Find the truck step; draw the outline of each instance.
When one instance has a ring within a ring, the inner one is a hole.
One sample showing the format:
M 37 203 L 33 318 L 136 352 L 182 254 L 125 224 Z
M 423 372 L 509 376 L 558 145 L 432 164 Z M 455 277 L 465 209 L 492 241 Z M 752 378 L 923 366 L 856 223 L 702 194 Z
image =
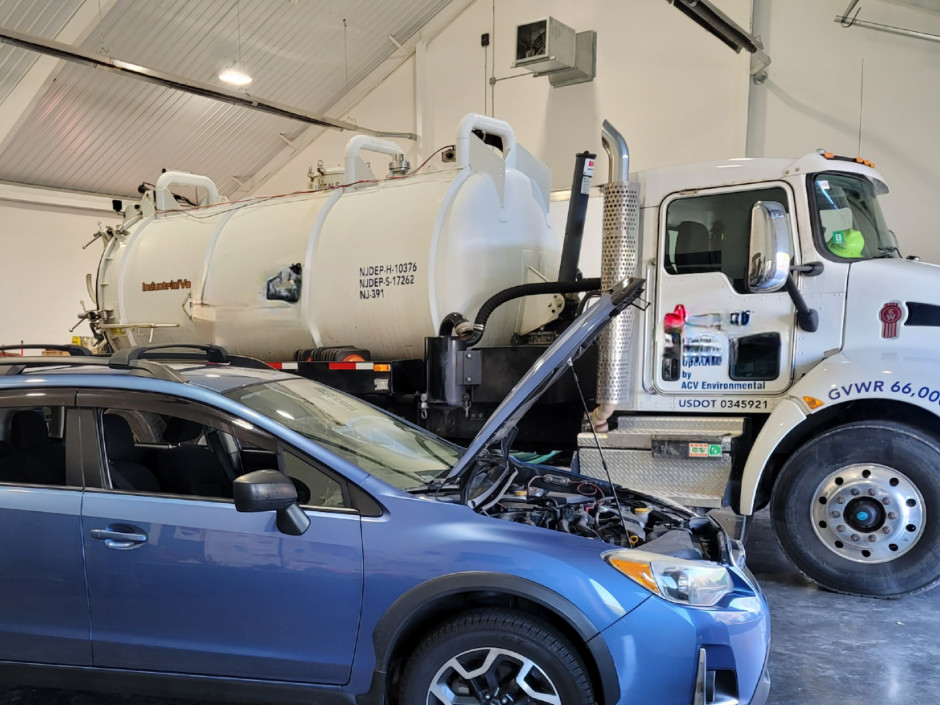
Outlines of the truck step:
M 612 481 L 632 489 L 667 498 L 689 507 L 713 508 L 722 506 L 732 468 L 734 452 L 747 427 L 747 419 L 740 417 L 662 416 L 622 416 L 617 419 L 617 428 L 601 434 L 583 433 L 578 436 L 580 471 L 587 476 L 607 479 L 601 459 L 601 450 L 606 458 Z
M 716 442 L 720 443 L 729 451 L 732 442 L 744 433 L 747 420 L 742 417 L 709 417 L 685 416 L 681 417 L 661 416 L 621 416 L 616 419 L 617 426 L 606 433 L 598 434 L 598 439 L 602 448 L 614 448 L 648 450 L 652 448 L 654 439 L 662 440 Z M 595 447 L 594 434 L 589 432 L 578 435 L 578 447 Z
M 716 508 L 722 506 L 732 467 L 732 454 L 702 458 L 664 457 L 655 456 L 648 450 L 634 450 L 614 448 L 604 448 L 603 453 L 613 482 L 644 493 L 667 498 L 688 507 Z M 580 472 L 587 476 L 606 480 L 607 476 L 601 458 L 601 453 L 597 448 L 581 447 L 578 454 Z

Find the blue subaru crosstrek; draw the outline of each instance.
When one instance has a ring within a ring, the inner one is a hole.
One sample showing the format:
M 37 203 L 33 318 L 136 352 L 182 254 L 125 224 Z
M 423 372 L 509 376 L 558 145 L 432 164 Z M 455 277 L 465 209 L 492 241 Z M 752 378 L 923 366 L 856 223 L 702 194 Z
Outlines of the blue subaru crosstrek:
M 499 407 L 469 449 L 461 449 L 341 392 L 208 346 L 195 349 L 132 348 L 107 357 L 9 357 L 0 361 L 0 561 L 0 677 L 9 682 L 240 701 L 422 705 L 479 703 L 581 705 L 647 702 L 672 705 L 762 704 L 767 697 L 769 625 L 766 603 L 743 563 L 743 551 L 715 522 L 668 503 L 553 467 L 523 463 L 508 452 L 519 417 L 616 314 L 635 299 L 643 282 L 630 282 L 605 295 L 558 339 Z

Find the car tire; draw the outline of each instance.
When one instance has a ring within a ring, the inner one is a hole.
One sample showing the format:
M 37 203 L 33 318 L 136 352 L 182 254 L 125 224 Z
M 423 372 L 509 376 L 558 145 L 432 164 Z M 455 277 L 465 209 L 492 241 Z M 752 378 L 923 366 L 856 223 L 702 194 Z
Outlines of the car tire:
M 563 705 L 595 705 L 592 683 L 582 659 L 570 642 L 557 630 L 535 617 L 503 609 L 481 609 L 467 612 L 448 621 L 424 638 L 406 665 L 401 684 L 399 702 L 408 705 L 440 705 L 453 702 L 497 703 L 508 696 L 511 703 L 559 703 Z
M 775 484 L 770 505 L 773 530 L 783 550 L 803 573 L 823 587 L 836 592 L 869 597 L 894 598 L 926 590 L 940 583 L 940 445 L 935 438 L 896 422 L 866 421 L 843 425 L 823 433 L 799 448 L 786 462 Z

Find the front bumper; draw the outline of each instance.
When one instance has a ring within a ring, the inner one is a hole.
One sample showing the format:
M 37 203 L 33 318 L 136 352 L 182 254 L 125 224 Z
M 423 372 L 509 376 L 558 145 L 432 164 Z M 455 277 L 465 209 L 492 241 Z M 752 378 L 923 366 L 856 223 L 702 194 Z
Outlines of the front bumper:
M 617 665 L 620 698 L 607 705 L 649 701 L 662 705 L 764 705 L 769 691 L 768 659 L 770 636 L 770 621 L 766 603 L 761 594 L 746 583 L 742 576 L 737 590 L 718 607 L 705 609 L 683 607 L 654 596 L 595 637 L 604 641 Z

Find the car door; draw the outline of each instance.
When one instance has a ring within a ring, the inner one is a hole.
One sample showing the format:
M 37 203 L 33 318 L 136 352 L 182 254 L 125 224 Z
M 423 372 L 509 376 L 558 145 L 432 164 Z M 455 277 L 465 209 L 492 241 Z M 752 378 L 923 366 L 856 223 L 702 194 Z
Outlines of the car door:
M 241 419 L 230 418 L 207 407 L 156 395 L 96 392 L 79 394 L 78 404 L 94 422 L 82 440 L 98 449 L 96 476 L 88 478 L 83 512 L 84 532 L 95 666 L 341 685 L 348 680 L 360 615 L 363 572 L 359 515 L 342 499 L 328 507 L 304 507 L 312 523 L 302 536 L 288 536 L 277 531 L 274 512 L 239 513 L 229 498 L 181 494 L 224 485 L 204 477 L 187 489 L 174 483 L 169 473 L 203 472 L 213 463 L 192 457 L 215 452 L 193 440 L 163 439 L 153 430 L 197 423 L 209 433 L 241 435 L 256 448 L 266 449 L 274 466 L 282 462 L 276 440 Z M 134 428 L 132 441 L 114 439 L 113 416 L 121 416 Z M 329 478 L 338 488 L 348 497 L 341 478 Z M 234 464 L 221 471 L 235 475 L 240 471 Z
M 711 190 L 673 196 L 661 206 L 661 267 L 656 306 L 654 385 L 662 394 L 679 396 L 678 407 L 702 410 L 765 410 L 792 384 L 794 308 L 787 292 L 751 293 L 746 289 L 751 210 L 756 201 L 776 201 L 792 212 L 789 185 L 776 183 Z
M 0 660 L 71 665 L 91 665 L 89 616 L 84 570 L 81 523 L 82 479 L 79 449 L 80 433 L 77 416 L 70 411 L 75 392 L 50 390 L 15 391 L 0 393 L 0 534 L 4 537 L 0 544 Z

